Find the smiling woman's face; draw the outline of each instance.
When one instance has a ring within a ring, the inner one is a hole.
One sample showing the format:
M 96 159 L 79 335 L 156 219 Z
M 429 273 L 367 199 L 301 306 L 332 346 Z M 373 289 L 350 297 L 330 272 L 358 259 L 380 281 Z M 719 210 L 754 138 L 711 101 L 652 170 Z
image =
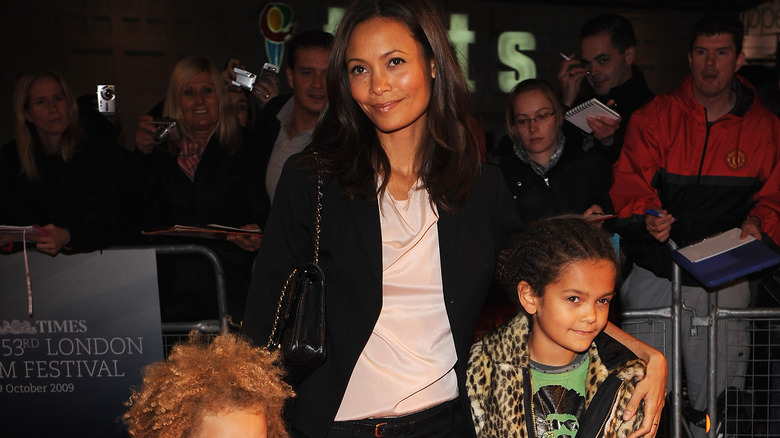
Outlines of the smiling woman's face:
M 185 86 L 180 96 L 180 103 L 182 115 L 182 122 L 189 128 L 194 131 L 206 131 L 214 129 L 219 119 L 219 98 L 214 84 L 208 73 L 204 72 L 200 72 L 191 77 Z
M 396 20 L 385 18 L 377 18 L 363 22 L 356 26 L 350 37 L 346 53 L 346 65 L 352 96 L 381 134 L 389 134 L 409 129 L 420 134 L 425 127 L 426 114 L 431 96 L 431 82 L 435 75 L 433 61 L 426 58 L 422 45 L 415 39 L 406 25 Z

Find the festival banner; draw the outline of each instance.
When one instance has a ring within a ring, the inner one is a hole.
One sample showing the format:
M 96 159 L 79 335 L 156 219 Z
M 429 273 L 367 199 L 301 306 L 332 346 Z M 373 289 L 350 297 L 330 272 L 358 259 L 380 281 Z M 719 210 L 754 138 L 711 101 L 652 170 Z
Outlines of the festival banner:
M 124 411 L 131 387 L 141 385 L 143 366 L 163 359 L 163 351 L 155 257 L 155 250 L 110 250 L 91 254 L 50 256 L 34 251 L 28 251 L 29 287 L 23 252 L 0 257 L 0 419 L 0 437 L 56 437 L 69 436 L 92 437 L 122 437 L 127 435 L 119 419 Z

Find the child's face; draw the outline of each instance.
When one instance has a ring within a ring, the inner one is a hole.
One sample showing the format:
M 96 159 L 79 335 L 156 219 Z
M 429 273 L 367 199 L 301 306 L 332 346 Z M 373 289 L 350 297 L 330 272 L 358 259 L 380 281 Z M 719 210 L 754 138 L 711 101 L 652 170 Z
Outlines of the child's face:
M 527 283 L 521 282 L 518 288 L 521 303 L 528 313 L 532 315 L 533 325 L 529 340 L 531 358 L 537 362 L 553 366 L 565 365 L 572 361 L 577 354 L 587 350 L 595 337 L 607 325 L 609 304 L 614 294 L 616 271 L 613 263 L 602 260 L 585 260 L 570 264 L 555 282 L 549 284 L 541 297 L 531 290 Z
M 197 438 L 267 438 L 267 423 L 265 415 L 263 411 L 246 410 L 241 409 L 235 410 L 221 411 L 215 414 L 208 414 L 203 417 L 199 433 Z

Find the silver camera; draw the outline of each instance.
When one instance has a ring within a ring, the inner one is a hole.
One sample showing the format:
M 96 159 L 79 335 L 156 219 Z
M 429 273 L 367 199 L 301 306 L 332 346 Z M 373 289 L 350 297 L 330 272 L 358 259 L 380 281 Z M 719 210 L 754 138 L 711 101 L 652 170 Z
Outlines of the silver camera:
M 156 129 L 153 139 L 154 143 L 158 145 L 170 141 L 175 141 L 180 139 L 180 136 L 178 128 L 178 120 L 167 118 L 161 118 L 159 119 L 154 119 L 152 122 Z
M 236 79 L 232 81 L 233 85 L 240 87 L 249 91 L 251 91 L 255 82 L 257 78 L 255 74 L 245 70 L 235 67 L 234 70 L 236 75 Z
M 261 76 L 270 78 L 271 79 L 276 79 L 279 73 L 279 68 L 277 65 L 270 63 L 265 63 L 262 69 Z
M 101 84 L 97 86 L 97 103 L 99 112 L 106 115 L 116 115 L 116 95 L 115 86 L 112 84 Z

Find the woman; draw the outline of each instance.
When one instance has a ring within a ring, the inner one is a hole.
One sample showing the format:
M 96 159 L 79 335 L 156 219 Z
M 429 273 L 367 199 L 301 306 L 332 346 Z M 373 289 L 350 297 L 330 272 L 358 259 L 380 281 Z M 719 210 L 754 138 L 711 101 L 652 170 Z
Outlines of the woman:
M 87 252 L 121 243 L 125 238 L 126 227 L 116 201 L 116 193 L 121 154 L 120 148 L 111 140 L 84 131 L 75 98 L 62 77 L 55 72 L 43 71 L 24 75 L 15 83 L 13 100 L 15 140 L 5 145 L 0 152 L 0 223 L 7 225 L 40 225 L 44 231 L 31 238 L 39 251 L 54 256 L 61 252 Z M 0 236 L 0 244 L 10 241 L 8 236 Z
M 364 0 L 354 2 L 343 16 L 335 37 L 327 77 L 329 106 L 315 132 L 311 151 L 288 161 L 282 175 L 267 226 L 267 234 L 255 264 L 243 330 L 260 345 L 267 342 L 279 293 L 290 271 L 311 260 L 314 249 L 314 224 L 318 171 L 323 177 L 320 248 L 320 263 L 327 281 L 327 361 L 300 384 L 297 397 L 285 412 L 295 436 L 340 438 L 353 436 L 470 437 L 474 434 L 465 394 L 465 371 L 473 328 L 492 278 L 498 250 L 521 226 L 502 179 L 495 169 L 480 170 L 477 141 L 468 131 L 468 87 L 438 14 L 428 2 L 417 0 Z
M 268 207 L 262 174 L 259 170 L 257 148 L 251 147 L 253 141 L 242 133 L 220 74 L 209 58 L 192 56 L 178 62 L 172 72 L 162 114 L 178 121 L 179 138 L 158 145 L 154 143 L 155 127 L 150 116 L 142 116 L 136 136 L 137 149 L 145 155 L 140 158 L 148 172 L 149 197 L 143 206 L 145 228 L 179 225 L 200 225 L 215 224 L 257 231 L 264 224 Z M 212 267 L 200 256 L 177 256 L 158 257 L 163 319 L 185 321 L 214 317 L 217 309 Z M 196 239 L 196 243 L 207 245 L 217 252 L 224 269 L 228 291 L 228 309 L 235 322 L 240 322 L 252 260 L 261 242 L 261 235 L 228 234 L 227 242 Z M 170 238 L 169 243 L 188 242 L 178 238 Z
M 527 222 L 562 214 L 570 213 L 591 216 L 611 209 L 608 194 L 612 180 L 611 165 L 593 150 L 584 153 L 580 144 L 582 137 L 576 128 L 563 131 L 564 111 L 555 93 L 547 82 L 537 79 L 528 79 L 516 85 L 512 91 L 506 109 L 506 124 L 511 143 L 503 143 L 493 157 L 493 162 L 498 161 L 506 182 L 512 193 L 522 219 Z

